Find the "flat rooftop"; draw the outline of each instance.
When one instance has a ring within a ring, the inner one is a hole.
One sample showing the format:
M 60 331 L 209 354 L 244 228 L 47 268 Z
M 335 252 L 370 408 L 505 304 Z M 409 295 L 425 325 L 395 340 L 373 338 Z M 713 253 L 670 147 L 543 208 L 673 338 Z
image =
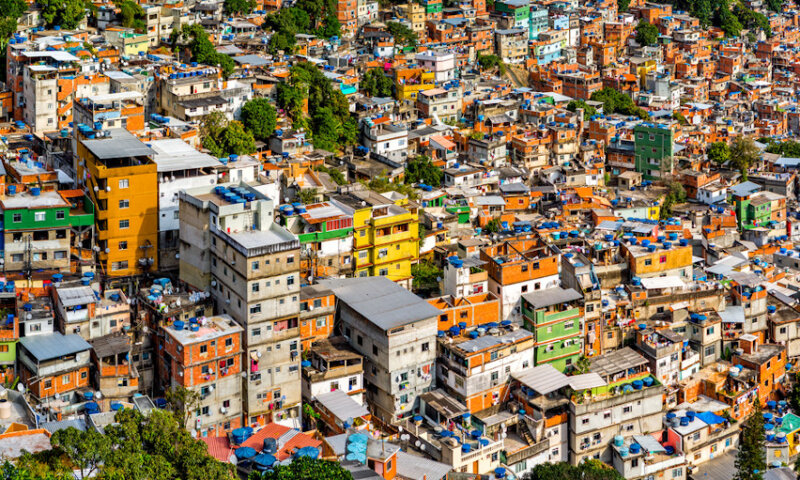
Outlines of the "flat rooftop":
M 199 330 L 193 332 L 187 323 L 182 330 L 176 330 L 174 326 L 163 326 L 162 329 L 174 339 L 183 345 L 206 342 L 223 336 L 235 333 L 242 332 L 243 328 L 236 323 L 229 315 L 220 315 L 206 318 L 205 323 L 200 325 Z

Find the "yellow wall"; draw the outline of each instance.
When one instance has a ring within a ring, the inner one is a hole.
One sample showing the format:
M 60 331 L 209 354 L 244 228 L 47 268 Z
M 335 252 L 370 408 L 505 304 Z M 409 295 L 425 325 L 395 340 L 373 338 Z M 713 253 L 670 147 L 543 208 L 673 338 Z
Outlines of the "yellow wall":
M 410 212 L 402 214 L 372 219 L 372 207 L 368 207 L 357 210 L 354 215 L 354 242 L 355 276 L 378 276 L 384 268 L 388 279 L 395 281 L 408 280 L 411 276 L 411 265 L 419 259 L 418 226 L 418 215 Z
M 84 178 L 88 187 L 88 195 L 96 207 L 95 221 L 99 243 L 105 243 L 110 253 L 100 250 L 99 257 L 104 271 L 111 276 L 125 276 L 138 274 L 146 271 L 138 267 L 139 258 L 151 257 L 155 260 L 150 269 L 152 271 L 158 268 L 158 188 L 156 164 L 152 163 L 137 166 L 116 168 L 107 168 L 90 153 L 79 140 L 77 152 L 79 158 L 78 173 L 79 178 Z M 128 268 L 112 271 L 112 263 L 122 261 L 128 261 Z M 94 190 L 94 186 L 104 180 L 110 191 L 103 189 Z M 120 229 L 120 220 L 129 220 L 129 226 L 125 229 Z M 120 188 L 119 180 L 128 179 L 128 188 Z M 120 209 L 120 200 L 128 200 L 128 207 Z M 123 250 L 119 249 L 121 241 L 127 241 L 127 249 Z M 148 244 L 152 246 L 146 250 L 139 247 Z M 106 220 L 106 229 L 101 229 L 102 222 Z M 80 165 L 81 161 L 85 161 L 85 167 Z M 86 178 L 87 171 L 91 177 Z
M 640 256 L 635 257 L 629 256 L 635 275 L 640 275 L 682 268 L 692 265 L 692 246 L 678 247 L 674 247 L 669 250 L 657 249 L 655 252 Z M 666 262 L 661 263 L 660 258 L 666 255 Z M 647 259 L 652 260 L 650 265 L 645 264 Z

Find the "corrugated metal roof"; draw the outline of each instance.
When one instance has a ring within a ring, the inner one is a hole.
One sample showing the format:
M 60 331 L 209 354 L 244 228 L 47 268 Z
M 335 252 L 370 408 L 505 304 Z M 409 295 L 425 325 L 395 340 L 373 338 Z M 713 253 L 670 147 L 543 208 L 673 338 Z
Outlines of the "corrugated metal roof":
M 446 477 L 452 469 L 449 465 L 426 458 L 401 451 L 396 454 L 397 462 L 397 474 L 403 478 L 413 480 L 440 480 Z
M 606 383 L 601 376 L 593 372 L 568 377 L 570 387 L 574 390 L 583 390 L 605 386 Z
M 551 364 L 545 364 L 523 370 L 522 372 L 512 372 L 512 377 L 519 381 L 539 394 L 544 395 L 555 391 L 565 386 L 569 385 L 569 377 L 558 371 Z
M 358 403 L 344 391 L 338 390 L 318 395 L 314 398 L 340 420 L 345 421 L 358 418 L 369 414 L 368 410 L 365 406 Z
M 101 160 L 105 159 L 153 155 L 154 151 L 126 130 L 121 129 L 109 129 L 110 136 L 101 139 L 87 140 L 83 141 L 84 146 L 95 156 Z
M 648 362 L 643 356 L 629 347 L 624 348 L 604 354 L 591 360 L 591 371 L 596 373 L 603 377 L 608 377 L 635 367 L 647 364 Z
M 76 286 L 78 287 L 57 288 L 56 291 L 60 302 L 66 307 L 72 307 L 80 305 L 85 305 L 96 302 L 97 300 L 91 287 L 87 286 Z
M 20 343 L 34 358 L 40 362 L 78 353 L 90 349 L 91 345 L 78 335 L 75 334 L 63 335 L 57 332 L 53 333 L 24 337 L 20 339 Z
M 666 451 L 664 447 L 653 437 L 649 435 L 634 435 L 633 437 L 634 441 L 640 445 L 644 450 L 650 453 L 658 453 Z
M 440 310 L 434 307 L 424 300 L 385 277 L 360 277 L 343 279 L 328 279 L 318 282 L 333 291 L 337 298 L 378 327 L 384 330 L 388 330 L 422 320 L 439 318 Z
M 532 305 L 533 309 L 542 308 L 562 303 L 566 303 L 581 299 L 583 295 L 572 288 L 566 289 L 559 287 L 552 288 L 533 292 L 523 295 L 523 298 Z

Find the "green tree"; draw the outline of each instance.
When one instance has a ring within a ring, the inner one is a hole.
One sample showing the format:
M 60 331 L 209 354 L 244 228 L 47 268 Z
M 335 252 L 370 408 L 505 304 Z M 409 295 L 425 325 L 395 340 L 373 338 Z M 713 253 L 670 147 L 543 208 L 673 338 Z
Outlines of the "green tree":
M 740 136 L 735 138 L 731 145 L 730 150 L 731 163 L 733 167 L 741 171 L 743 177 L 746 180 L 749 169 L 757 162 L 760 157 L 760 152 L 753 139 L 749 137 Z
M 708 146 L 707 155 L 709 160 L 721 165 L 725 163 L 730 160 L 731 156 L 731 152 L 729 146 L 724 142 L 715 142 Z
M 343 185 L 347 183 L 347 181 L 343 173 L 337 169 L 332 167 L 328 167 L 324 165 L 321 165 L 315 168 L 316 171 L 327 173 L 331 178 L 337 185 Z
M 377 68 L 373 68 L 364 73 L 359 82 L 360 89 L 365 93 L 373 97 L 391 97 L 393 84 L 390 78 L 385 75 L 381 69 Z
M 76 29 L 80 23 L 86 16 L 86 3 L 82 0 L 38 0 L 41 7 L 41 15 L 48 27 L 59 26 L 63 29 L 70 30 Z
M 122 20 L 122 25 L 127 28 L 133 28 L 139 31 L 143 31 L 146 26 L 144 19 L 144 11 L 139 4 L 131 0 L 125 0 L 118 3 L 117 6 L 120 10 L 120 16 Z
M 429 157 L 422 155 L 415 157 L 407 162 L 405 169 L 405 183 L 412 184 L 421 183 L 435 187 L 440 186 L 443 176 L 443 171 L 434 165 Z
M 235 121 L 231 121 L 223 131 L 220 139 L 224 154 L 223 156 L 228 156 L 232 154 L 243 155 L 254 153 L 256 149 L 255 140 L 252 134 L 246 130 L 241 122 Z
M 305 205 L 311 204 L 316 202 L 316 197 L 317 199 L 318 192 L 316 188 L 310 188 L 306 189 L 301 189 L 298 193 L 297 197 L 299 202 Z
M 783 7 L 783 1 L 781 0 L 767 0 L 766 3 L 768 9 L 774 12 L 779 13 L 782 11 Z
M 235 69 L 235 62 L 228 56 L 220 53 L 216 51 L 214 45 L 210 40 L 207 33 L 200 24 L 186 25 L 182 27 L 179 35 L 173 34 L 173 44 L 177 43 L 180 38 L 184 41 L 193 61 L 213 66 L 219 65 L 222 73 L 225 78 L 229 77 Z
M 250 14 L 254 10 L 256 6 L 256 0 L 224 0 L 224 8 L 225 12 L 229 14 L 244 15 Z
M 624 477 L 618 473 L 616 469 L 598 460 L 593 459 L 582 462 L 576 466 L 571 465 L 567 463 L 544 463 L 535 466 L 533 470 L 525 474 L 522 478 L 524 480 L 551 480 L 555 479 L 564 480 L 624 480 Z
M 250 132 L 256 140 L 266 141 L 275 131 L 277 120 L 277 112 L 271 101 L 262 97 L 253 99 L 244 104 L 241 113 L 241 120 L 245 128 Z
M 589 358 L 584 355 L 581 355 L 576 362 L 575 367 L 575 373 L 581 374 L 588 373 L 591 366 L 591 362 Z
M 352 480 L 352 475 L 337 462 L 318 459 L 312 459 L 308 457 L 302 457 L 286 465 L 279 465 L 265 472 L 261 473 L 254 471 L 250 475 L 248 480 Z
M 442 269 L 426 261 L 422 261 L 411 266 L 411 274 L 413 278 L 413 286 L 416 291 L 433 291 L 439 289 L 439 280 L 442 275 Z
M 591 94 L 591 100 L 603 103 L 603 110 L 605 114 L 619 113 L 625 115 L 637 116 L 643 119 L 649 118 L 649 114 L 644 110 L 634 104 L 632 99 L 625 94 L 609 87 L 604 88 Z
M 483 70 L 489 70 L 494 68 L 498 68 L 498 71 L 501 75 L 505 73 L 506 68 L 503 62 L 501 57 L 493 54 L 489 55 L 478 55 L 476 60 L 482 71 Z
M 659 31 L 656 26 L 645 21 L 641 20 L 636 28 L 636 40 L 640 45 L 647 46 L 654 45 L 657 43 L 659 35 Z
M 627 12 L 629 8 L 631 0 L 617 0 L 618 11 L 621 13 Z
M 418 41 L 417 34 L 407 26 L 398 22 L 388 22 L 385 27 L 393 37 L 397 45 L 409 46 L 413 47 L 416 46 Z
M 199 393 L 193 390 L 188 389 L 182 386 L 177 386 L 170 389 L 165 392 L 165 398 L 172 412 L 178 420 L 184 427 L 188 426 L 189 420 L 194 411 L 199 404 L 201 397 Z
M 596 108 L 588 104 L 583 100 L 571 100 L 567 106 L 567 110 L 574 112 L 578 109 L 583 109 L 583 116 L 585 120 L 589 119 L 593 116 L 597 114 Z
M 660 215 L 661 219 L 666 219 L 672 216 L 672 206 L 686 202 L 687 196 L 685 189 L 681 183 L 673 181 L 668 184 L 668 192 L 660 208 Z
M 496 233 L 500 231 L 501 229 L 501 224 L 499 219 L 498 218 L 494 218 L 487 223 L 483 230 L 484 232 L 489 233 Z
M 0 0 L 0 12 L 7 17 L 16 19 L 28 10 L 28 3 L 23 0 Z
M 766 456 L 764 448 L 765 439 L 764 428 L 764 422 L 760 402 L 758 398 L 756 398 L 753 412 L 745 423 L 741 434 L 739 446 L 735 463 L 736 473 L 733 480 L 763 480 L 763 473 L 766 469 Z
M 800 157 L 800 142 L 792 140 L 788 140 L 777 142 L 767 138 L 760 141 L 767 144 L 766 152 L 770 153 L 779 154 L 783 156 L 794 157 Z
M 72 427 L 56 431 L 50 438 L 52 447 L 60 449 L 81 472 L 81 479 L 92 475 L 107 459 L 110 453 L 110 441 L 106 436 L 93 429 L 82 431 Z

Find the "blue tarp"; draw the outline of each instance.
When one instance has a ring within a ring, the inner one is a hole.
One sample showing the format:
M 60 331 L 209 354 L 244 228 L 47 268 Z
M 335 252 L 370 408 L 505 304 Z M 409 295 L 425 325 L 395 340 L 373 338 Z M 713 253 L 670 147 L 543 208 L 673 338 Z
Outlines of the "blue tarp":
M 720 424 L 725 422 L 724 418 L 711 412 L 700 412 L 695 417 L 708 424 L 713 425 Z

